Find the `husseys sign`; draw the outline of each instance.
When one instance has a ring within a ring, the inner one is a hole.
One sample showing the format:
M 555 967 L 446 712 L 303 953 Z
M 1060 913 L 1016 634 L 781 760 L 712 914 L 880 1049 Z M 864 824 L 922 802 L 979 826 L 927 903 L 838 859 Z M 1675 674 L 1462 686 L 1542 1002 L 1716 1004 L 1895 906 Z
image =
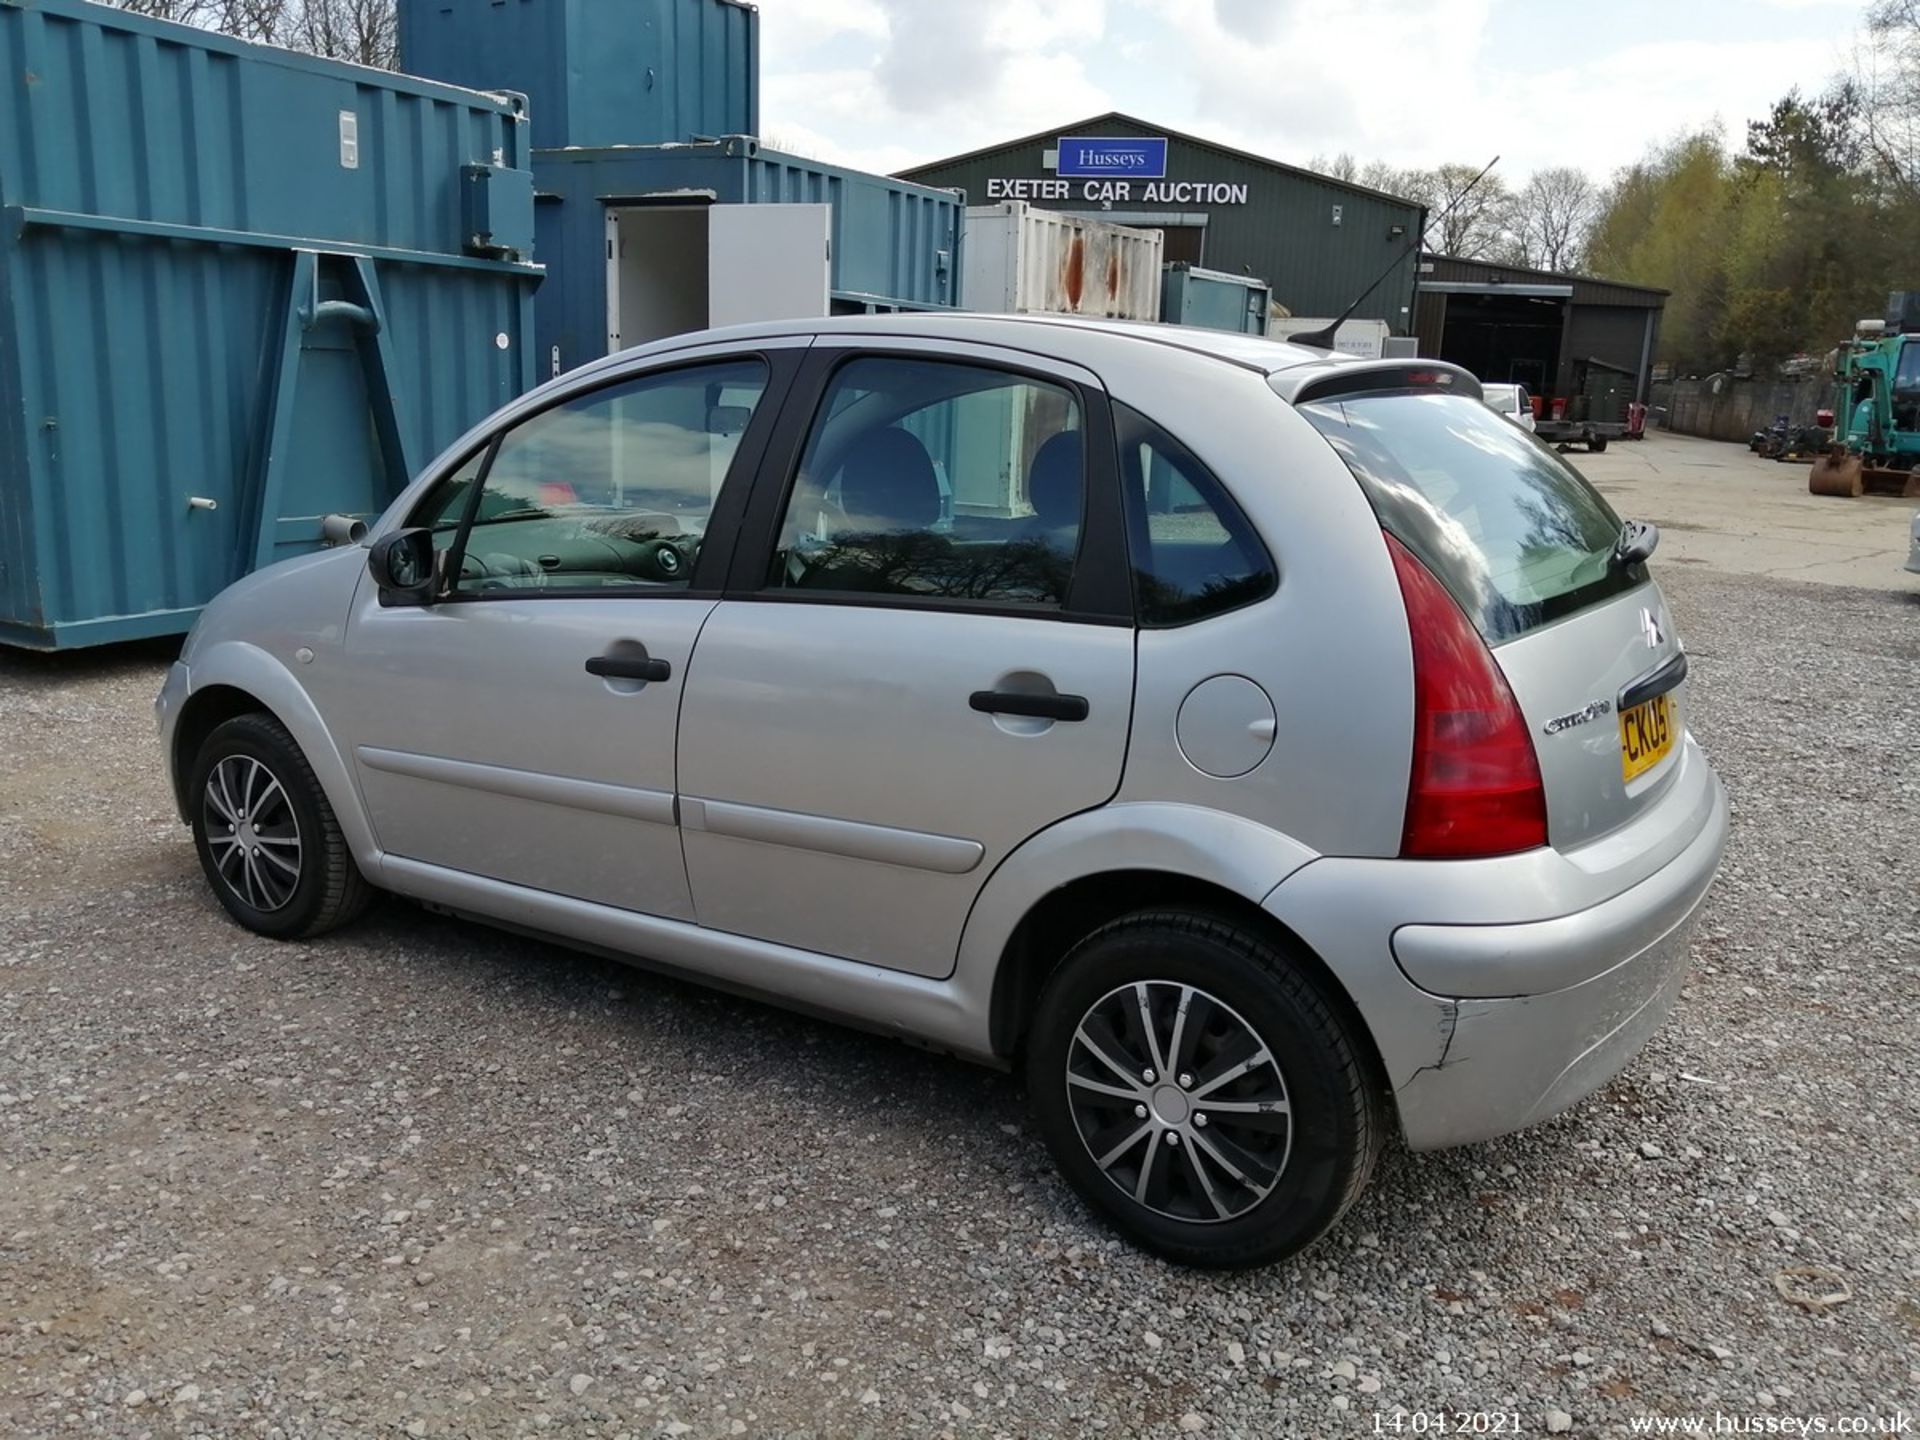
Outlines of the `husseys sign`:
M 1248 185 L 1241 183 L 1167 180 L 1166 175 L 1168 144 L 1166 137 L 1061 137 L 1051 164 L 1057 178 L 988 178 L 987 200 L 1038 200 L 1181 205 L 1193 204 L 1228 205 L 1248 203 Z

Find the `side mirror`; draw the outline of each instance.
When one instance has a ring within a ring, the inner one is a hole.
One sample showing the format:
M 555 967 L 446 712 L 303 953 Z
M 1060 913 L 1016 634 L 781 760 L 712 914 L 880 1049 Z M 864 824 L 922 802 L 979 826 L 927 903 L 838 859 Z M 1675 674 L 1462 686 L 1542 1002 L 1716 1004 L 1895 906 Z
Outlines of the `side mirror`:
M 380 603 L 384 606 L 430 606 L 435 598 L 436 566 L 431 531 L 423 528 L 401 529 L 382 537 L 369 550 L 368 568 L 379 589 Z

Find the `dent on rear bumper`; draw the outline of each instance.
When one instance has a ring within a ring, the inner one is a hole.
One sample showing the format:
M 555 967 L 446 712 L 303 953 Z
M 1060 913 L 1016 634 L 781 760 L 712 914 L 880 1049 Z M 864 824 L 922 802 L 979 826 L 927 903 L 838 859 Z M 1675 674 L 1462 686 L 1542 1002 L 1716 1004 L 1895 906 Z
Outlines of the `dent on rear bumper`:
M 1580 891 L 1533 872 L 1545 861 L 1461 869 L 1444 908 L 1436 905 L 1430 869 L 1396 887 L 1389 862 L 1315 862 L 1268 896 L 1267 907 L 1315 948 L 1346 986 L 1376 1042 L 1409 1146 L 1423 1150 L 1487 1139 L 1540 1121 L 1585 1097 L 1621 1070 L 1665 1018 L 1685 979 L 1692 926 L 1724 850 L 1728 818 L 1726 793 L 1689 740 L 1689 793 L 1675 795 L 1659 866 L 1603 898 L 1559 913 L 1514 914 L 1530 902 L 1511 888 L 1532 878 L 1548 896 Z M 1411 982 L 1411 972 L 1466 994 L 1437 994 Z M 1405 974 L 1392 953 L 1396 946 L 1419 956 Z M 1474 909 L 1501 924 L 1470 924 Z M 1356 920 L 1350 910 L 1364 896 L 1367 912 Z M 1495 877 L 1507 881 L 1504 893 L 1487 885 Z

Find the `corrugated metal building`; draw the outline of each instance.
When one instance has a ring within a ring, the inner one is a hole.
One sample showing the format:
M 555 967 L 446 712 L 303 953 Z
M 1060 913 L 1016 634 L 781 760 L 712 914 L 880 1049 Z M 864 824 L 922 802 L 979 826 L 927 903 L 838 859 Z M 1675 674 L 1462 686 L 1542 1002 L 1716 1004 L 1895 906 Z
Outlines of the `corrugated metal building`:
M 1524 384 L 1533 394 L 1549 398 L 1570 395 L 1576 387 L 1575 368 L 1581 362 L 1593 359 L 1635 375 L 1634 398 L 1644 402 L 1667 291 L 1570 274 L 1535 270 L 1426 253 L 1421 259 L 1415 328 L 1421 354 L 1461 364 L 1485 381 Z
M 972 205 L 1014 200 L 1127 225 L 1165 230 L 1165 259 L 1261 279 L 1271 285 L 1274 301 L 1296 316 L 1338 315 L 1400 256 L 1404 257 L 1355 314 L 1386 321 L 1396 334 L 1410 333 L 1416 264 L 1409 246 L 1426 219 L 1422 206 L 1114 112 L 900 172 L 901 177 L 923 184 L 961 189 Z M 1118 165 L 1095 174 L 1099 164 L 1060 164 L 1063 140 L 1142 139 L 1145 165 Z

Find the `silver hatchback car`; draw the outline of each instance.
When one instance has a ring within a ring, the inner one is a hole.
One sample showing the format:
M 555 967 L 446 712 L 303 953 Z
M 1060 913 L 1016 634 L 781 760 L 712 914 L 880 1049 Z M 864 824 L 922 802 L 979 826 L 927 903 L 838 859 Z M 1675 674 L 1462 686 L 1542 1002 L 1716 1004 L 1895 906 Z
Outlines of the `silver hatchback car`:
M 1687 730 L 1686 658 L 1644 560 L 1657 536 L 1621 521 L 1575 470 L 1482 404 L 1472 376 L 1438 362 L 1370 361 L 1202 330 L 1009 317 L 908 316 L 785 323 L 679 337 L 557 378 L 474 429 L 401 494 L 363 542 L 273 565 L 208 606 L 157 702 L 178 800 L 214 892 L 239 923 L 269 936 L 314 936 L 353 917 L 378 889 L 1024 1071 L 1039 1127 L 1070 1184 L 1135 1240 L 1181 1262 L 1229 1266 L 1273 1261 L 1325 1232 L 1361 1192 L 1392 1124 L 1416 1150 L 1482 1140 L 1557 1113 L 1617 1073 L 1662 1019 L 1684 979 L 1690 924 L 1718 866 L 1728 825 L 1725 793 Z

